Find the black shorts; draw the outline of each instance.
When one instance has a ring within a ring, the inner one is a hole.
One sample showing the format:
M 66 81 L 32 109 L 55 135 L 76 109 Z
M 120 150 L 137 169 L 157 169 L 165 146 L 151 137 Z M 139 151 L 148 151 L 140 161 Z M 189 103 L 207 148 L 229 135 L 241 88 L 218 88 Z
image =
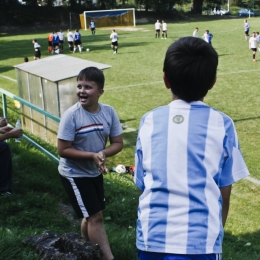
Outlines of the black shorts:
M 257 51 L 257 48 L 251 48 L 252 51 L 255 52 Z
M 71 46 L 73 45 L 73 41 L 68 41 L 68 45 Z
M 36 50 L 35 48 L 35 55 L 34 56 L 38 58 L 42 57 L 41 56 L 41 54 L 40 49 Z
M 58 40 L 60 41 L 58 42 L 63 44 L 64 41 L 62 40 Z
M 74 43 L 75 46 L 81 45 L 81 41 L 80 40 L 76 40 Z
M 92 177 L 77 178 L 65 177 L 61 175 L 60 176 L 63 185 L 65 189 L 74 210 L 76 214 L 79 218 L 87 218 L 92 215 L 96 213 L 105 209 L 104 187 L 103 186 L 103 176 L 101 173 L 99 176 L 91 178 Z
M 53 47 L 59 46 L 59 43 L 55 43 L 57 42 L 53 43 Z
M 91 28 L 91 31 L 95 31 L 95 28 Z
M 52 41 L 48 41 L 48 46 L 52 46 Z
M 116 41 L 114 42 L 112 42 L 111 45 L 116 46 L 118 46 L 118 42 Z
M 156 32 L 160 32 L 160 29 L 156 29 Z
M 245 33 L 246 36 L 249 36 L 249 30 L 246 30 Z

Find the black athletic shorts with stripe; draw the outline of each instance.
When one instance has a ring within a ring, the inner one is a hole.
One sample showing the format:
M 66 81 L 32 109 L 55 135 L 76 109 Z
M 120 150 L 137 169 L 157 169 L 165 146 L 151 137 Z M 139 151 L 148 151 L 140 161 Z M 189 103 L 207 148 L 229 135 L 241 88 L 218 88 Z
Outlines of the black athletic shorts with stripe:
M 74 178 L 70 177 L 65 177 L 61 175 L 60 176 L 63 185 L 71 203 L 74 210 L 76 214 L 79 218 L 87 218 L 92 215 L 96 213 L 105 209 L 104 187 L 103 184 L 103 176 L 101 173 L 99 176 L 95 177 Z

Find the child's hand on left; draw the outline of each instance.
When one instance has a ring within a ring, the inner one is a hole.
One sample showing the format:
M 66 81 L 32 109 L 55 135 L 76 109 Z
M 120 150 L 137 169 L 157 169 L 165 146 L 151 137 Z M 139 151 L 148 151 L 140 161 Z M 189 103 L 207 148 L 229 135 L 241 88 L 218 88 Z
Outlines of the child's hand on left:
M 93 159 L 98 169 L 102 174 L 106 174 L 107 172 L 107 168 L 105 166 L 105 155 L 101 150 L 99 153 L 95 153 L 93 156 Z

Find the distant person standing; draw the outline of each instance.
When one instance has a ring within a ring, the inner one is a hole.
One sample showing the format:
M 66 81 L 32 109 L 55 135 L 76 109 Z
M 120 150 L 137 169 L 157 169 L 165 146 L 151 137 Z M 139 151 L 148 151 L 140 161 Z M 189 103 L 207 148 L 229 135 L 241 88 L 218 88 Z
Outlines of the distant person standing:
M 118 50 L 118 35 L 115 31 L 115 29 L 113 29 L 111 35 L 110 34 L 111 44 L 111 48 L 112 48 L 114 52 L 113 54 L 117 54 Z
M 256 62 L 256 58 L 255 55 L 256 57 L 257 45 L 257 41 L 255 32 L 253 32 L 253 33 L 249 40 L 249 49 L 251 49 L 253 53 L 253 61 Z
M 167 25 L 166 21 L 162 20 L 162 39 L 167 39 Z
M 95 35 L 95 30 L 96 26 L 94 21 L 92 19 L 90 22 L 90 26 L 92 34 L 93 35 Z
M 41 57 L 41 53 L 40 49 L 41 47 L 39 43 L 38 43 L 36 39 L 33 39 L 32 42 L 34 45 L 35 55 L 34 56 L 34 60 L 40 59 Z
M 249 36 L 249 34 L 250 24 L 246 21 L 248 20 L 244 20 L 244 26 L 245 36 L 245 40 L 247 40 Z
M 197 27 L 196 27 L 193 33 L 193 37 L 199 38 L 198 37 L 198 32 L 199 28 Z
M 56 47 L 59 47 L 59 37 L 57 33 L 56 32 L 55 30 L 53 33 L 53 52 L 51 53 L 54 53 L 54 50 L 58 48 Z
M 52 40 L 53 42 L 53 33 L 51 33 L 49 34 L 47 40 L 48 38 L 48 52 L 51 53 L 52 53 L 53 49 Z
M 161 23 L 160 23 L 158 19 L 155 24 L 155 38 L 160 38 Z
M 59 45 L 60 51 L 63 51 L 64 35 L 64 34 L 62 30 L 61 29 L 59 33 L 58 31 L 59 41 Z
M 77 28 L 74 34 L 74 48 L 73 53 L 75 53 L 78 47 L 80 54 L 82 51 L 82 45 L 81 38 L 81 34 L 80 34 L 78 29 Z
M 209 30 L 206 30 L 203 36 L 204 40 L 210 44 L 211 44 L 212 38 L 213 38 L 213 34 L 210 33 Z
M 70 30 L 69 28 L 67 31 L 67 37 L 68 45 L 71 53 L 72 51 L 73 53 L 73 44 L 74 38 L 73 34 Z

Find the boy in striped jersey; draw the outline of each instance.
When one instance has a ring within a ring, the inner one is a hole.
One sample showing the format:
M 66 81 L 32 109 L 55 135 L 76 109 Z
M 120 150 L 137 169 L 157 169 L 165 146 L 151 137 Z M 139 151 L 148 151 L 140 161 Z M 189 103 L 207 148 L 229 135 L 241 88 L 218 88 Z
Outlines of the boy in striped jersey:
M 141 119 L 136 146 L 135 161 L 135 175 L 134 180 L 137 186 L 142 192 L 139 200 L 136 243 L 138 250 L 139 260 L 221 260 L 222 254 L 223 229 L 228 215 L 231 187 L 233 183 L 249 175 L 249 173 L 241 153 L 234 123 L 230 117 L 206 105 L 203 100 L 207 93 L 215 84 L 218 61 L 218 55 L 211 45 L 196 37 L 184 37 L 175 42 L 168 48 L 164 62 L 164 81 L 166 88 L 171 90 L 172 100 L 170 104 L 155 109 L 145 114 Z
M 104 190 L 103 183 L 103 176 L 106 172 L 105 163 L 105 158 L 120 152 L 123 146 L 122 135 L 122 128 L 117 115 L 113 107 L 98 102 L 100 97 L 104 91 L 104 83 L 105 79 L 102 71 L 94 67 L 89 67 L 82 70 L 77 77 L 77 92 L 78 102 L 67 110 L 61 117 L 58 134 L 58 151 L 60 156 L 59 169 L 60 177 L 63 185 L 68 195 L 75 212 L 79 218 L 83 218 L 81 225 L 81 235 L 93 243 L 99 244 L 103 253 L 103 260 L 113 260 L 114 258 L 110 248 L 103 222 L 103 217 L 102 212 L 105 208 Z M 106 146 L 108 138 L 110 142 L 110 146 Z

